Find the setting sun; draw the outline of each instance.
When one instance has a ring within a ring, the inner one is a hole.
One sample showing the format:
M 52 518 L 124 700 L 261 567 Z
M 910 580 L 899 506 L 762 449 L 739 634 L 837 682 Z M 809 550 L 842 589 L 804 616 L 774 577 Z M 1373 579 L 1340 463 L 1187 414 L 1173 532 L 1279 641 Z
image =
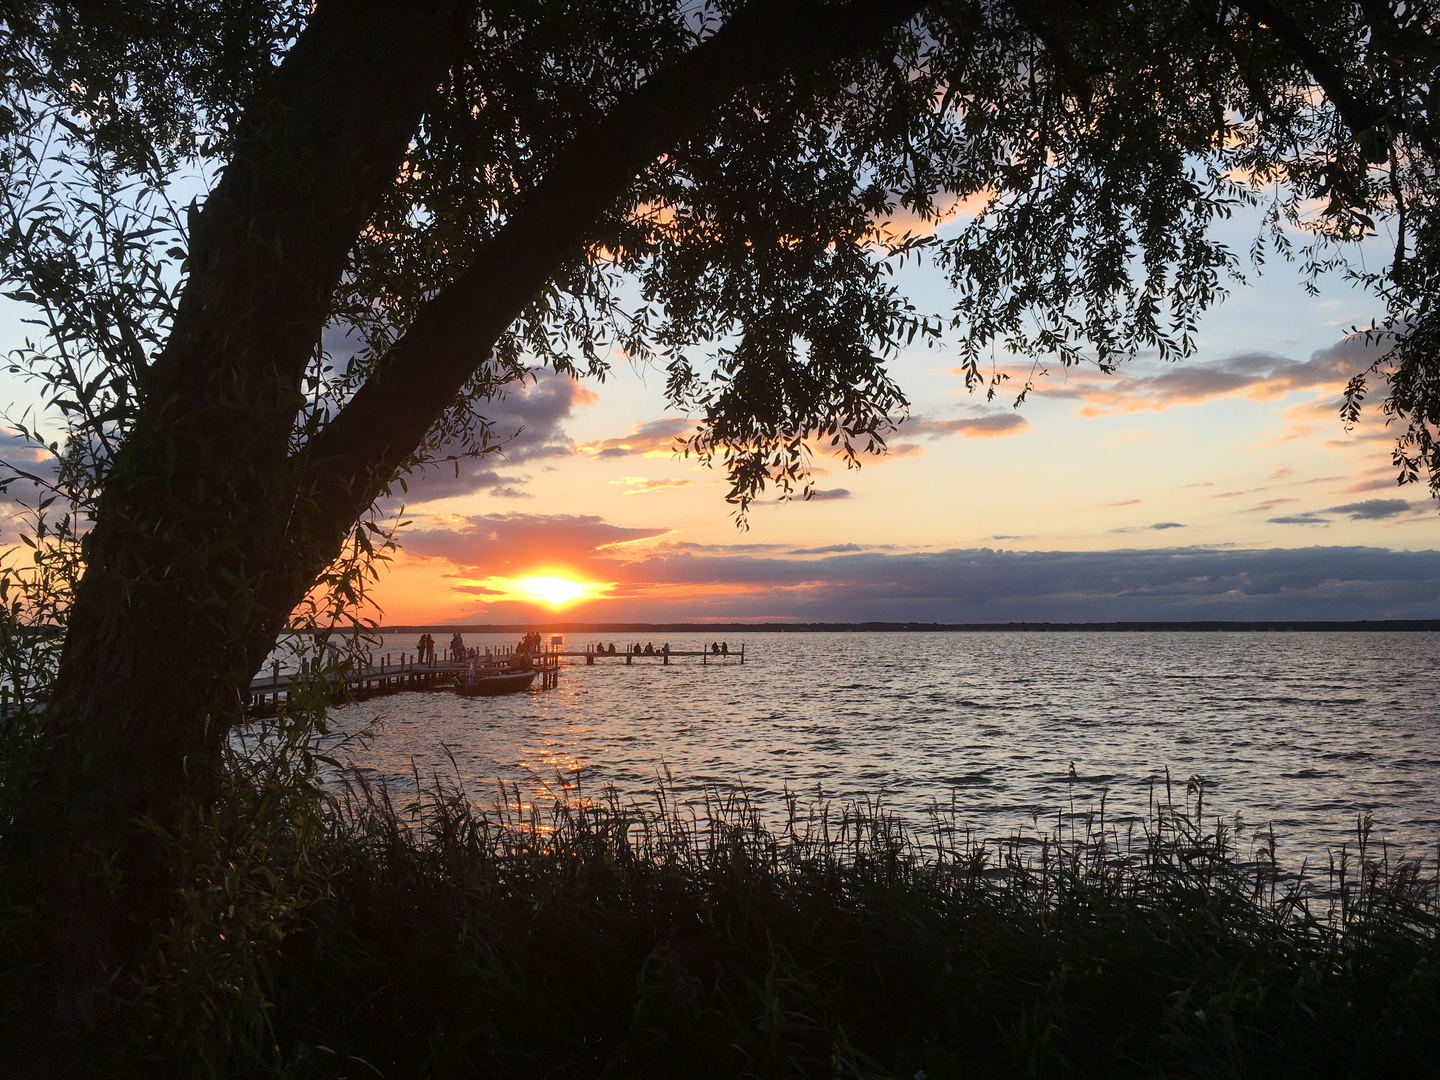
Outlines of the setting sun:
M 512 584 L 515 591 L 533 600 L 541 601 L 552 606 L 560 606 L 580 598 L 593 594 L 594 587 L 587 583 L 579 582 L 556 576 L 534 576 L 515 580 Z

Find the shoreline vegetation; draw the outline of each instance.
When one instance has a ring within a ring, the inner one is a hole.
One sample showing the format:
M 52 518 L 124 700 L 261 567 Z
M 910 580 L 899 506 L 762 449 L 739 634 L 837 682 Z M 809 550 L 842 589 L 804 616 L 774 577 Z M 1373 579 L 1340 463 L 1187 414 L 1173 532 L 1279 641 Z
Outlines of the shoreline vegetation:
M 612 790 L 543 807 L 515 797 L 485 810 L 455 782 L 436 776 L 403 795 L 352 772 L 326 794 L 292 768 L 293 754 L 236 768 L 217 810 L 168 837 L 180 904 L 157 943 L 155 964 L 116 992 L 112 1036 L 118 1065 L 210 1077 L 778 1077 L 843 1078 L 1437 1075 L 1440 1063 L 1440 875 L 1434 861 L 1396 860 L 1361 819 L 1353 847 L 1335 852 L 1326 868 L 1277 866 L 1273 835 L 1238 836 L 1206 806 L 1203 781 L 1157 789 L 1148 817 L 1115 819 L 1101 805 L 1045 837 L 980 840 L 939 807 L 916 829 L 870 800 L 838 805 L 787 798 L 777 825 L 741 792 L 715 793 L 702 804 L 679 804 L 662 782 L 649 804 L 624 803 Z M 25 965 L 12 892 L 2 958 L 15 973 Z M 0 1017 L 23 1024 L 25 980 L 7 977 Z

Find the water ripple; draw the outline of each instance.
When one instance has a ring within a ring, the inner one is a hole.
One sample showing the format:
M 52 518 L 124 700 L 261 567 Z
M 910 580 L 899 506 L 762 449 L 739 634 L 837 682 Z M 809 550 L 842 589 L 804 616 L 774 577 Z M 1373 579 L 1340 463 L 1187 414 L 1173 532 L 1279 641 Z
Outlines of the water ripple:
M 423 776 L 451 772 L 445 749 L 454 749 L 463 781 L 478 803 L 491 801 L 501 781 L 541 799 L 608 786 L 644 798 L 667 769 L 679 797 L 699 799 L 709 786 L 743 784 L 754 799 L 778 807 L 784 790 L 841 799 L 866 793 L 918 822 L 932 803 L 952 804 L 980 835 L 1000 835 L 1106 799 L 1107 814 L 1143 814 L 1169 774 L 1177 801 L 1191 775 L 1207 779 L 1207 809 L 1257 825 L 1274 822 L 1286 849 L 1313 857 L 1353 836 L 1356 816 L 1370 810 L 1386 840 L 1415 853 L 1433 849 L 1440 832 L 1440 633 L 1050 633 L 748 634 L 746 665 L 579 663 L 566 668 L 557 690 L 492 700 L 409 692 L 336 712 L 341 726 L 378 711 L 383 721 L 378 737 L 355 761 L 398 783 L 409 783 L 412 758 Z M 671 647 L 696 650 L 711 640 L 675 635 Z M 503 639 L 478 636 L 470 644 L 501 644 Z M 570 648 L 594 639 L 571 634 Z

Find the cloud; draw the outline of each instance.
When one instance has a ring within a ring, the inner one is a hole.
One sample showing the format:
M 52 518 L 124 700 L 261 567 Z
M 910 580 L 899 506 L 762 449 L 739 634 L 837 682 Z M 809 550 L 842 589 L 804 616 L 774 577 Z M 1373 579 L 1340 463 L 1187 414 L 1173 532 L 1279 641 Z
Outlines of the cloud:
M 674 457 L 682 440 L 694 434 L 699 429 L 695 421 L 681 417 L 662 417 L 634 425 L 627 435 L 581 444 L 574 449 L 598 460 L 640 456 L 649 457 Z M 951 419 L 908 417 L 901 421 L 896 430 L 903 439 L 926 437 L 932 440 L 956 435 L 966 438 L 1002 437 L 1019 434 L 1029 426 L 1025 418 L 1015 413 L 998 413 L 967 418 Z M 866 455 L 877 462 L 920 456 L 925 448 L 913 442 L 898 441 L 887 445 L 884 454 Z M 819 467 L 811 469 L 812 475 L 823 475 L 825 470 Z M 822 494 L 813 497 L 842 497 Z
M 58 478 L 58 465 L 53 454 L 46 448 L 37 446 L 11 429 L 0 427 L 0 481 L 4 486 L 1 497 L 12 501 L 18 496 L 33 504 L 31 494 L 43 489 L 35 483 L 38 478 L 42 485 Z
M 690 486 L 695 482 L 685 478 L 653 479 L 632 476 L 609 481 L 613 485 L 629 485 L 630 489 L 622 493 L 626 495 L 641 494 Z
M 509 463 L 519 464 L 540 458 L 565 456 L 572 451 L 572 442 L 561 426 L 579 408 L 594 404 L 599 400 L 597 395 L 575 379 L 564 375 L 546 373 L 521 393 L 512 394 L 497 402 L 490 418 L 499 434 L 514 432 L 501 449 Z
M 469 576 L 502 576 L 514 570 L 529 570 L 545 564 L 561 564 L 582 573 L 592 570 L 601 553 L 618 546 L 665 535 L 667 528 L 629 528 L 609 524 L 598 516 L 514 514 L 473 515 L 454 522 L 436 522 L 436 528 L 407 528 L 399 539 L 402 547 L 409 555 L 447 560 Z
M 1017 435 L 1029 427 L 1028 420 L 1014 411 L 960 419 L 942 419 L 919 417 L 908 417 L 900 422 L 897 429 L 902 435 L 909 437 L 926 435 L 933 439 L 957 435 L 967 438 L 987 438 Z
M 959 216 L 972 217 L 983 210 L 995 193 L 987 188 L 962 197 L 953 192 L 945 191 L 934 193 L 930 215 L 923 217 L 913 208 L 899 205 L 898 197 L 893 195 L 895 203 L 889 212 L 876 219 L 873 231 L 875 239 L 882 245 L 898 244 L 904 235 L 917 236 L 931 235 L 947 222 Z
M 19 539 L 16 519 L 26 508 L 33 509 L 45 498 L 53 493 L 47 485 L 58 480 L 59 467 L 54 455 L 46 448 L 36 446 L 11 429 L 0 427 L 0 544 L 16 543 Z
M 460 457 L 461 448 L 454 444 L 440 448 L 436 457 L 457 456 L 453 461 L 439 461 L 406 478 L 405 500 L 413 504 L 484 491 L 501 498 L 525 498 L 524 476 L 496 471 L 498 461 L 510 466 L 571 454 L 573 445 L 562 424 L 577 410 L 598 400 L 594 393 L 569 376 L 543 373 L 534 381 L 488 402 L 483 411 L 501 445 L 497 451 L 479 458 Z
M 617 601 L 604 605 L 617 619 L 655 617 L 654 596 L 666 594 L 665 617 L 712 617 L 965 622 L 1250 619 L 1433 618 L 1440 595 L 1440 551 L 1400 552 L 1358 547 L 1245 550 L 1190 547 L 1139 551 L 1079 552 L 1007 552 L 988 549 L 909 553 L 874 552 L 840 553 L 817 559 L 738 555 L 709 557 L 656 550 L 643 558 L 616 567 Z
M 681 553 L 727 555 L 785 552 L 790 551 L 790 545 L 769 543 L 703 544 L 690 541 L 661 541 L 655 545 L 653 550 L 658 553 Z
M 672 456 L 676 453 L 677 441 L 694 433 L 697 425 L 689 419 L 676 417 L 663 417 L 635 425 L 627 436 L 583 444 L 577 448 L 597 459 L 631 456 Z
M 1239 397 L 1258 402 L 1277 400 L 1295 392 L 1314 391 L 1319 395 L 1286 415 L 1291 427 L 1274 442 L 1308 435 L 1314 428 L 1305 420 L 1323 417 L 1327 422 L 1338 423 L 1339 395 L 1350 378 L 1373 362 L 1381 348 L 1365 342 L 1363 335 L 1353 335 L 1315 353 L 1305 362 L 1263 351 L 1243 352 L 1213 362 L 1168 364 L 1139 361 L 1125 367 L 1117 377 L 1094 370 L 1072 368 L 1064 372 L 1063 381 L 1045 379 L 1037 382 L 1035 394 L 1080 402 L 1080 416 L 1089 417 L 1157 411 L 1229 397 Z M 1030 374 L 1011 371 L 1012 376 Z
M 612 585 L 606 597 L 577 606 L 574 617 L 599 621 L 671 621 L 685 619 L 989 622 L 1434 618 L 1440 598 L 1440 551 L 1403 552 L 1367 547 L 1240 549 L 1222 545 L 1089 552 L 974 549 L 923 551 L 841 542 L 803 547 L 760 543 L 706 544 L 666 541 L 664 528 L 616 526 L 596 516 L 491 514 L 445 519 L 401 537 L 406 553 L 450 563 L 457 587 L 473 598 L 490 598 L 475 588 L 487 577 L 521 576 L 549 567 Z M 493 619 L 525 618 L 525 608 L 493 599 L 486 611 Z M 1136 530 L 1165 532 L 1181 523 L 1159 522 Z M 1360 512 L 1358 503 L 1326 512 Z
M 1361 469 L 1352 474 L 1356 482 L 1342 489 L 1344 493 L 1353 494 L 1382 490 L 1393 490 L 1400 486 L 1397 481 L 1398 471 L 1391 463 L 1379 466 Z
M 1103 504 L 1107 507 L 1115 508 L 1139 504 L 1143 501 L 1137 498 L 1132 498 L 1110 502 Z
M 1172 529 L 1189 527 L 1183 523 L 1171 522 L 1159 522 L 1146 526 L 1135 526 L 1116 528 L 1109 531 L 1113 533 L 1131 533 L 1141 531 L 1164 531 Z
M 1329 508 L 1325 513 L 1348 514 L 1352 520 L 1378 520 L 1410 512 L 1412 507 L 1408 501 L 1400 499 L 1373 499 Z
M 1409 513 L 1415 509 L 1408 501 L 1400 499 L 1372 499 L 1309 512 L 1303 514 L 1269 519 L 1270 523 L 1280 524 L 1323 525 L 1329 524 L 1330 519 L 1323 516 L 1327 514 L 1348 515 L 1352 521 L 1371 520 L 1381 520 Z
M 839 543 L 821 547 L 792 549 L 787 552 L 791 555 L 822 555 L 894 549 L 895 545 L 870 545 L 851 543 Z
M 832 489 L 811 489 L 805 501 L 823 501 L 847 499 L 853 495 L 848 489 L 840 488 Z

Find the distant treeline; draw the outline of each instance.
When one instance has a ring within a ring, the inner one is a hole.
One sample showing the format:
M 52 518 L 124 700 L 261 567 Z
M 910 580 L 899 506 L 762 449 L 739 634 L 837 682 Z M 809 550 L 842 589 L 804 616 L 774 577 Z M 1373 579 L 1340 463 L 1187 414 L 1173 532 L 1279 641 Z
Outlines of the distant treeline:
M 571 622 L 508 624 L 440 624 L 381 627 L 381 633 L 455 632 L 481 634 L 516 634 L 531 632 L 618 635 L 672 633 L 778 633 L 843 632 L 864 633 L 925 632 L 1217 632 L 1440 631 L 1440 619 L 1389 620 L 1271 621 L 1202 621 L 943 623 L 909 622 L 707 623 L 580 623 Z

